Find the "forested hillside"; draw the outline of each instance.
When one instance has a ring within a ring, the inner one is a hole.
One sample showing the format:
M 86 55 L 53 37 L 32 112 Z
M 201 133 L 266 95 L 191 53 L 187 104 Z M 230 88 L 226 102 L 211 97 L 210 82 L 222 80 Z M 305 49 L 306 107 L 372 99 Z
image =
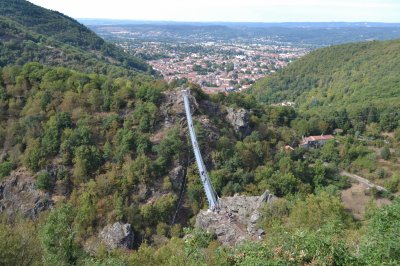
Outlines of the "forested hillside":
M 150 67 L 143 61 L 127 54 L 115 46 L 106 42 L 84 26 L 80 24 L 76 21 L 62 14 L 36 6 L 24 0 L 0 0 L 0 66 L 4 66 L 11 63 L 17 63 L 21 65 L 30 61 L 35 61 L 51 65 L 63 65 L 84 71 L 88 73 L 92 72 L 105 73 L 127 72 L 127 70 L 145 72 L 151 72 Z
M 208 96 L 192 85 L 191 101 L 200 145 L 205 156 L 213 184 L 221 197 L 236 194 L 260 195 L 266 188 L 280 198 L 273 206 L 264 208 L 262 226 L 268 233 L 266 243 L 249 243 L 236 249 L 220 247 L 212 235 L 192 229 L 194 216 L 207 205 L 188 141 L 181 94 L 162 81 L 123 77 L 116 79 L 105 75 L 83 74 L 69 69 L 47 67 L 34 62 L 21 66 L 9 66 L 1 69 L 1 131 L 2 152 L 0 165 L 2 220 L 0 234 L 9 239 L 1 244 L 3 262 L 22 265 L 27 256 L 37 263 L 52 265 L 59 263 L 93 265 L 104 262 L 113 265 L 145 264 L 149 265 L 178 263 L 178 265 L 214 263 L 250 264 L 257 261 L 274 261 L 307 263 L 331 260 L 339 264 L 347 262 L 358 264 L 366 260 L 377 261 L 382 251 L 374 241 L 396 241 L 396 234 L 385 240 L 377 232 L 383 218 L 389 230 L 393 230 L 392 215 L 386 216 L 386 209 L 376 209 L 372 199 L 369 214 L 376 223 L 365 229 L 346 211 L 340 200 L 340 190 L 349 187 L 347 179 L 339 175 L 339 167 L 346 167 L 368 154 L 352 137 L 344 139 L 340 148 L 333 142 L 319 150 L 286 152 L 284 148 L 286 143 L 294 144 L 301 138 L 289 122 L 298 115 L 292 109 L 259 105 L 253 97 L 237 94 Z M 135 240 L 127 247 L 140 249 L 135 253 L 109 251 L 99 239 L 99 233 L 104 227 L 117 222 L 131 224 Z M 246 110 L 249 119 L 246 130 L 239 131 L 226 119 L 226 106 Z M 364 230 L 375 232 L 372 239 L 366 235 L 361 245 L 353 238 L 354 234 L 363 234 Z M 397 250 L 383 258 L 390 262 Z M 387 209 L 395 214 L 399 203 Z M 398 179 L 392 186 L 395 192 L 398 188 Z M 188 240 L 179 239 L 185 234 L 189 234 Z M 275 249 L 283 250 L 274 256 Z M 362 247 L 361 255 L 355 250 Z M 322 249 L 318 243 L 325 243 Z M 381 197 L 376 192 L 373 197 Z
M 399 73 L 400 65 L 400 40 L 393 41 L 379 41 L 359 43 L 353 43 L 316 50 L 310 54 L 294 62 L 288 67 L 271 76 L 260 81 L 252 88 L 251 93 L 257 96 L 262 101 L 268 103 L 277 103 L 285 101 L 295 101 L 299 109 L 310 113 L 323 115 L 324 113 L 346 109 L 352 116 L 357 115 L 368 108 L 376 108 L 381 111 L 386 110 L 392 111 L 400 106 L 400 77 Z
M 216 232 L 205 232 L 195 228 L 196 216 L 207 204 L 189 141 L 183 101 L 177 82 L 166 83 L 144 73 L 131 75 L 137 68 L 101 53 L 97 46 L 97 37 L 61 14 L 39 9 L 24 1 L 2 2 L 2 8 L 10 13 L 2 17 L 0 84 L 0 240 L 0 265 L 310 265 L 395 265 L 400 261 L 399 230 L 400 201 L 396 198 L 400 185 L 398 164 L 400 156 L 400 131 L 398 121 L 377 120 L 378 111 L 373 109 L 362 123 L 369 139 L 363 139 L 355 133 L 356 123 L 343 112 L 333 121 L 309 117 L 293 108 L 273 106 L 261 103 L 252 95 L 238 93 L 206 95 L 195 84 L 183 83 L 191 89 L 190 103 L 199 145 L 216 192 L 221 197 L 240 195 L 260 195 L 268 189 L 278 199 L 260 209 L 258 226 L 265 231 L 265 240 L 249 241 L 235 247 L 224 246 L 216 240 Z M 368 171 L 368 178 L 385 186 L 388 190 L 364 189 L 358 194 L 363 197 L 361 216 L 356 216 L 351 206 L 344 205 L 341 194 L 354 186 L 346 177 L 341 175 L 341 169 Z M 298 148 L 302 135 L 333 132 L 338 126 L 341 130 L 335 138 L 319 149 Z M 70 37 L 51 31 L 45 36 L 47 26 L 55 24 L 73 28 L 65 31 Z M 378 160 L 386 166 L 381 168 L 376 164 Z M 123 58 L 131 58 L 118 50 Z M 78 40 L 87 36 L 89 40 Z

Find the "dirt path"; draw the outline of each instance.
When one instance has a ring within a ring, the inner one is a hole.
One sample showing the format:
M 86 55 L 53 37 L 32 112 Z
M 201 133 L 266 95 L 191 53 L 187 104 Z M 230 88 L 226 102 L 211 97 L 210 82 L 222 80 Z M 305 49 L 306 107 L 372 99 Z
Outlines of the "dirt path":
M 382 191 L 387 191 L 384 187 L 377 185 L 374 184 L 368 180 L 360 176 L 353 174 L 350 173 L 346 171 L 342 170 L 340 173 L 342 176 L 346 176 L 352 179 L 357 181 L 362 184 L 370 188 L 375 187 L 377 190 Z

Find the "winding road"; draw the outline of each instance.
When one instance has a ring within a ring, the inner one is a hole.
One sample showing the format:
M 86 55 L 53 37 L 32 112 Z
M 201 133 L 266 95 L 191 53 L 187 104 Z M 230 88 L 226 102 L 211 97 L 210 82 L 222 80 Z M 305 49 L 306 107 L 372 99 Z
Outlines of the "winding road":
M 352 174 L 346 171 L 342 170 L 340 171 L 340 175 L 349 177 L 350 178 L 360 183 L 365 185 L 370 188 L 374 187 L 378 190 L 387 192 L 387 188 L 386 190 L 384 187 L 374 184 L 365 178 L 362 177 L 354 174 Z

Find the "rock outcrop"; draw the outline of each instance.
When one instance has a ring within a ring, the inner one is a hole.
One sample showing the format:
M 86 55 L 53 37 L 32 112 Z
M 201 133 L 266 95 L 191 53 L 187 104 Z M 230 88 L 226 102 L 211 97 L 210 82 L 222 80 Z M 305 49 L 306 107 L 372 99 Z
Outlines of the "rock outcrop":
M 250 124 L 250 120 L 248 112 L 244 109 L 243 108 L 237 109 L 233 109 L 235 108 L 228 107 L 227 109 L 226 107 L 227 114 L 226 116 L 227 120 L 232 126 L 237 134 L 241 135 L 243 137 L 248 136 L 251 132 Z
M 241 243 L 246 240 L 258 240 L 263 239 L 264 231 L 256 226 L 261 216 L 259 211 L 264 203 L 270 203 L 277 198 L 267 191 L 261 196 L 237 196 L 221 198 L 220 201 L 221 208 L 218 212 L 214 212 L 207 210 L 200 211 L 196 218 L 196 227 L 216 234 L 218 241 L 225 245 L 234 246 Z
M 162 103 L 160 107 L 160 111 L 161 115 L 164 120 L 164 126 L 168 128 L 175 125 L 176 121 L 180 120 L 186 116 L 184 106 L 184 101 L 182 95 L 182 93 L 179 89 L 174 91 L 170 91 L 164 92 L 163 97 Z M 199 108 L 199 106 L 196 100 L 193 96 L 189 96 L 191 110 L 192 114 Z
M 39 213 L 53 207 L 53 202 L 49 194 L 36 188 L 35 179 L 25 168 L 19 168 L 18 170 L 14 171 L 0 183 L 0 213 L 5 213 L 13 217 L 18 213 L 28 218 L 33 219 L 37 218 Z
M 184 178 L 185 173 L 185 169 L 183 165 L 182 164 L 178 164 L 175 168 L 172 169 L 169 173 L 170 180 L 174 188 L 180 188 Z
M 125 224 L 118 222 L 112 225 L 108 225 L 99 233 L 99 237 L 102 242 L 109 250 L 117 248 L 121 248 L 130 249 L 133 247 L 134 241 L 134 234 L 130 224 Z
M 204 100 L 199 103 L 200 104 L 200 108 L 210 117 L 219 116 L 219 117 L 223 115 L 223 113 L 220 108 L 220 105 L 217 104 L 207 100 Z

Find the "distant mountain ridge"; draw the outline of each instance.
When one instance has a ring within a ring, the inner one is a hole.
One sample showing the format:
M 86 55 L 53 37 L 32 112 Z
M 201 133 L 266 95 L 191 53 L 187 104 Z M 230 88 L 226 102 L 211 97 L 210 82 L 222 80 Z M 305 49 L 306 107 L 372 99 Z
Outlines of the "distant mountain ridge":
M 285 101 L 296 101 L 298 107 L 304 111 L 308 110 L 317 113 L 323 110 L 337 110 L 343 108 L 358 109 L 374 105 L 379 108 L 393 108 L 400 107 L 400 40 L 392 41 L 379 41 L 356 43 L 334 46 L 317 50 L 291 64 L 274 75 L 265 78 L 257 82 L 249 92 L 255 95 L 263 102 L 274 103 Z
M 141 20 L 119 19 L 86 18 L 79 18 L 77 19 L 81 24 L 92 25 L 181 25 L 204 26 L 216 25 L 223 26 L 237 26 L 260 27 L 305 27 L 318 28 L 337 27 L 335 28 L 344 27 L 400 27 L 400 23 L 369 22 L 230 22 L 218 21 L 202 22 L 180 21 L 163 21 Z
M 30 61 L 37 61 L 45 64 L 54 65 L 62 65 L 74 68 L 88 72 L 98 72 L 102 73 L 113 71 L 112 68 L 121 67 L 133 71 L 148 72 L 152 69 L 142 60 L 127 54 L 114 45 L 106 42 L 89 29 L 75 20 L 58 12 L 49 10 L 35 5 L 25 0 L 0 0 L 0 67 L 9 64 L 23 64 Z
M 129 32 L 134 34 L 136 39 L 148 41 L 160 41 L 182 39 L 193 40 L 187 36 L 200 35 L 202 40 L 204 34 L 210 40 L 216 41 L 217 40 L 227 41 L 238 40 L 241 42 L 253 42 L 253 39 L 267 39 L 270 41 L 288 43 L 296 46 L 319 47 L 352 42 L 357 42 L 375 40 L 390 40 L 400 38 L 400 23 L 384 23 L 362 22 L 358 23 L 336 22 L 319 22 L 315 23 L 311 22 L 264 23 L 228 22 L 189 22 L 155 21 L 108 20 L 96 19 L 81 19 L 78 20 L 86 25 L 95 32 L 107 40 L 120 39 L 127 36 L 116 33 L 116 26 L 122 32 Z M 160 36 L 156 38 L 147 38 L 146 33 L 153 32 L 161 32 Z

